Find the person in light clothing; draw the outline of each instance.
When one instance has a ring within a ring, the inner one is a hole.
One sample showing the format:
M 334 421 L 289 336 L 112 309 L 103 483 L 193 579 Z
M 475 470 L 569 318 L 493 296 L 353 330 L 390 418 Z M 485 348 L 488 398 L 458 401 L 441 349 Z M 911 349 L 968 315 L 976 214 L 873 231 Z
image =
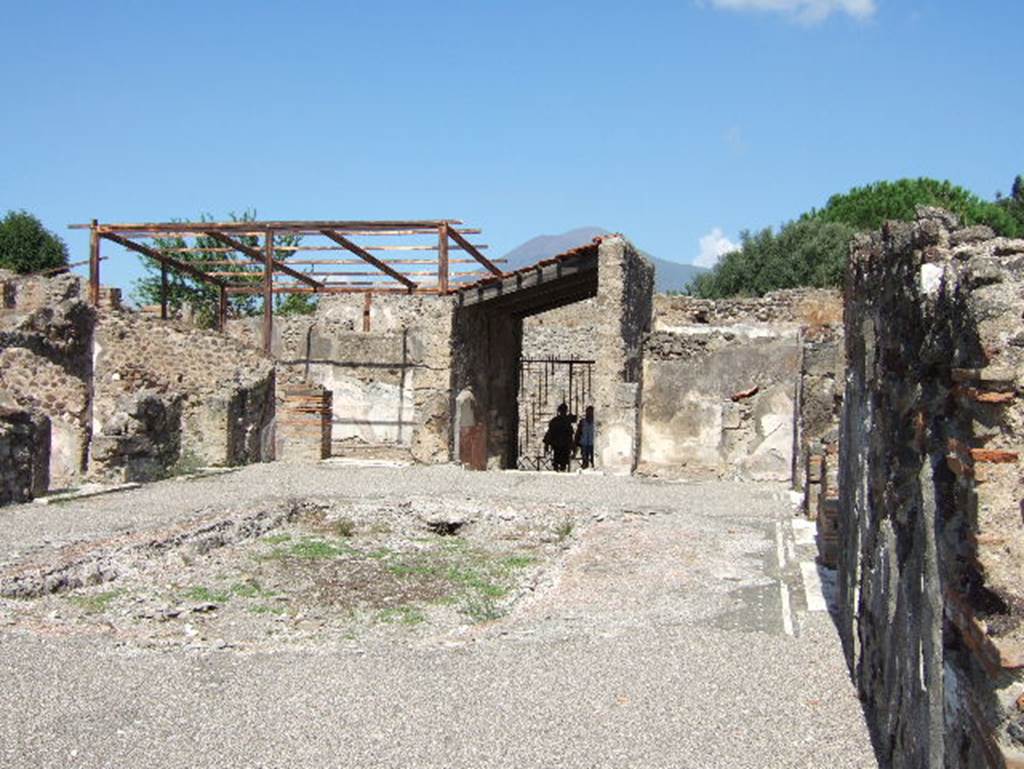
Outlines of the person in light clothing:
M 593 406 L 588 406 L 585 411 L 584 418 L 578 422 L 575 438 L 575 445 L 579 449 L 582 469 L 594 466 L 594 451 L 595 429 L 594 410 Z

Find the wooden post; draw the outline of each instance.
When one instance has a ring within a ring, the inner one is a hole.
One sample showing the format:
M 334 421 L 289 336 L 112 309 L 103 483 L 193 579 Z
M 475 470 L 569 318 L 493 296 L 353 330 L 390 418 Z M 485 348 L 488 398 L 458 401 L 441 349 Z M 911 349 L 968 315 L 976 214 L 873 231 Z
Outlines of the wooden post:
M 363 332 L 370 332 L 371 326 L 372 292 L 367 291 L 364 296 L 363 319 Z
M 219 290 L 218 325 L 220 332 L 223 333 L 226 331 L 226 327 L 228 310 L 228 297 L 225 285 L 221 286 Z
M 98 221 L 94 218 L 91 223 L 90 246 L 90 261 L 89 290 L 90 300 L 93 306 L 97 307 L 99 303 L 100 283 L 100 238 L 97 229 Z
M 440 293 L 447 294 L 449 289 L 449 253 L 448 249 L 449 245 L 448 227 L 447 223 L 442 223 L 439 227 L 439 244 L 438 267 L 438 289 Z
M 168 320 L 168 274 L 166 265 L 161 263 L 161 279 L 160 302 L 160 316 L 162 320 Z
M 272 267 L 273 257 L 273 245 L 274 241 L 272 231 L 267 231 L 265 235 L 264 253 L 263 298 L 264 302 L 263 313 L 263 343 L 264 351 L 267 355 L 271 355 L 272 347 L 273 317 L 273 271 Z

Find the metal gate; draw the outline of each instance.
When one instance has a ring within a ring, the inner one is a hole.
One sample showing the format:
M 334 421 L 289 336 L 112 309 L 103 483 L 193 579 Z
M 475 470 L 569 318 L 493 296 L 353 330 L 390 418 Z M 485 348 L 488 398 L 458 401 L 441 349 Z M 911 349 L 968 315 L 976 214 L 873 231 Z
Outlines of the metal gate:
M 554 417 L 560 404 L 565 403 L 574 419 L 581 416 L 587 405 L 592 405 L 592 374 L 595 361 L 573 357 L 566 359 L 546 358 L 522 359 L 520 364 L 518 402 L 518 453 L 517 468 L 523 470 L 535 470 L 552 469 L 551 456 L 544 453 L 543 440 L 550 419 Z M 574 457 L 569 468 L 579 461 Z

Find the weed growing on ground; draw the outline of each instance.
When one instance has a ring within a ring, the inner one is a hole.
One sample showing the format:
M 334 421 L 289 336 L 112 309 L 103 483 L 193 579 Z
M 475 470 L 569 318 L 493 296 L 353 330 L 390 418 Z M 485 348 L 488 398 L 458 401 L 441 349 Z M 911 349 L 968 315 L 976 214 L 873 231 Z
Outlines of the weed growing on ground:
M 173 477 L 193 474 L 202 470 L 205 464 L 202 458 L 191 449 L 185 448 L 180 451 L 178 458 L 166 471 L 168 477 Z
M 334 522 L 332 529 L 336 536 L 343 538 L 349 538 L 353 536 L 356 530 L 356 526 L 354 522 L 349 519 L 343 518 Z
M 574 528 L 574 525 L 570 518 L 566 518 L 556 526 L 555 532 L 558 542 L 562 542 L 571 536 Z
M 477 623 L 497 620 L 504 616 L 504 611 L 496 601 L 488 597 L 469 594 L 464 596 L 460 604 L 460 609 L 462 613 L 472 620 Z
M 291 535 L 284 533 L 269 535 L 263 537 L 263 541 L 272 545 L 282 544 L 291 540 Z

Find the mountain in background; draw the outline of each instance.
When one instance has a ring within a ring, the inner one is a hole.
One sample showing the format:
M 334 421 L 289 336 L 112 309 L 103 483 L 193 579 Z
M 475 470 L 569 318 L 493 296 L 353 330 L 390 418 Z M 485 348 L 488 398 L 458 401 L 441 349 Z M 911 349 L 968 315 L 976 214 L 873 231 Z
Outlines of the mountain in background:
M 503 270 L 512 271 L 526 267 L 592 241 L 595 236 L 609 234 L 608 230 L 598 227 L 581 227 L 556 235 L 542 235 L 532 238 L 505 254 L 506 263 L 501 265 Z M 681 291 L 698 274 L 705 272 L 705 268 L 657 258 L 647 252 L 640 251 L 655 264 L 655 288 L 656 292 Z

